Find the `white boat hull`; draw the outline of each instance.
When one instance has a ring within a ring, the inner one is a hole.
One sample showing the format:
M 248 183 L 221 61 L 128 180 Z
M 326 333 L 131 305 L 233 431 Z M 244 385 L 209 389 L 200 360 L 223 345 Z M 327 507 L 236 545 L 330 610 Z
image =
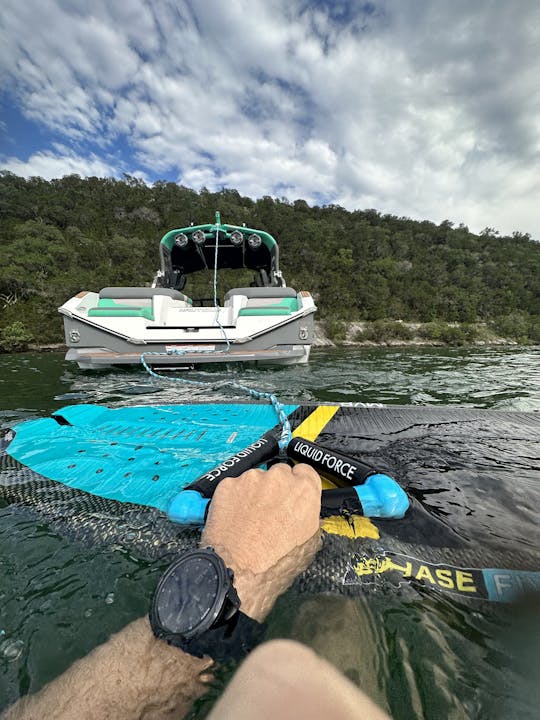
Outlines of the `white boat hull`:
M 298 293 L 297 300 L 298 309 L 282 314 L 275 314 L 275 301 L 243 296 L 240 289 L 227 299 L 223 308 L 193 307 L 187 303 L 161 294 L 158 288 L 153 294 L 142 287 L 139 292 L 153 295 L 144 299 L 127 300 L 122 295 L 121 306 L 110 300 L 113 309 L 103 308 L 99 316 L 100 293 L 82 293 L 66 302 L 59 310 L 64 317 L 65 338 L 68 349 L 66 359 L 76 362 L 81 369 L 97 369 L 109 366 L 140 364 L 142 355 L 151 366 L 178 367 L 210 363 L 249 362 L 287 364 L 307 363 L 313 338 L 313 319 L 316 308 L 309 293 Z

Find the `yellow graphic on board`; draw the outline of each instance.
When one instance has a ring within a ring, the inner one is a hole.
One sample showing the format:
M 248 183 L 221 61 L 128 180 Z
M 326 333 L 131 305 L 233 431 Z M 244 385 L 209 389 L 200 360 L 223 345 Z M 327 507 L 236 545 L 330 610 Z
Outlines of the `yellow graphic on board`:
M 321 527 L 326 533 L 339 535 L 351 538 L 365 538 L 380 539 L 379 529 L 372 523 L 370 519 L 359 515 L 352 515 L 346 518 L 342 516 L 334 516 L 326 518 L 322 521 Z
M 339 406 L 331 406 L 321 405 L 316 408 L 296 429 L 291 436 L 295 437 L 299 436 L 309 441 L 314 442 L 327 424 L 334 416 L 339 409 Z
M 415 558 L 410 558 L 396 554 L 392 557 L 386 556 L 362 559 L 354 564 L 354 573 L 359 577 L 373 576 L 395 571 L 402 577 L 421 581 L 425 584 L 443 589 L 461 593 L 471 593 L 475 594 L 479 592 L 474 575 L 475 571 L 471 569 L 463 569 L 445 565 L 437 565 L 429 563 L 423 563 Z

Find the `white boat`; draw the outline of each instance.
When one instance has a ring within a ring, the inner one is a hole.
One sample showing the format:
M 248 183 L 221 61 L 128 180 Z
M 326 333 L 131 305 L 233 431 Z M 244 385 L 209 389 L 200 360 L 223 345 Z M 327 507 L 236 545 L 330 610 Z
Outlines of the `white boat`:
M 215 223 L 174 229 L 164 235 L 160 243 L 161 266 L 151 287 L 105 287 L 98 292 L 82 291 L 58 308 L 63 317 L 68 360 L 77 362 L 81 369 L 96 369 L 114 365 L 139 364 L 142 357 L 151 366 L 188 367 L 199 363 L 246 362 L 292 364 L 307 363 L 313 338 L 313 319 L 317 308 L 310 293 L 287 287 L 279 267 L 279 248 L 274 238 L 264 231 L 221 223 L 217 212 Z M 184 293 L 188 276 L 202 270 L 211 270 L 215 273 L 224 268 L 253 270 L 256 278 L 250 287 L 234 287 L 227 291 L 221 305 L 215 291 L 213 300 L 190 297 Z

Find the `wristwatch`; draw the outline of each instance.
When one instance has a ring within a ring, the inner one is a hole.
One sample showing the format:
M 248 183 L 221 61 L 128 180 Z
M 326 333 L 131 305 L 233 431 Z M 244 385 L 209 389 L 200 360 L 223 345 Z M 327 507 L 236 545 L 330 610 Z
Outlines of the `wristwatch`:
M 196 657 L 208 655 L 218 662 L 241 659 L 261 640 L 265 630 L 264 626 L 240 611 L 240 600 L 233 584 L 234 575 L 214 549 L 209 547 L 186 552 L 168 568 L 160 579 L 153 597 L 149 618 L 154 635 Z

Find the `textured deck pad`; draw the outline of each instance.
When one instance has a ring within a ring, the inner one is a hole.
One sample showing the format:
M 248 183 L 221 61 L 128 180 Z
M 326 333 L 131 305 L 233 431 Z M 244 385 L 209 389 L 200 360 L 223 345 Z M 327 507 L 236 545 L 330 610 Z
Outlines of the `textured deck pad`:
M 461 600 L 509 600 L 523 590 L 540 589 L 540 534 L 537 520 L 540 503 L 540 414 L 455 408 L 411 407 L 368 408 L 352 406 L 287 406 L 293 430 L 323 446 L 372 464 L 396 478 L 413 502 L 404 519 L 384 521 L 355 517 L 337 517 L 325 522 L 325 547 L 297 583 L 306 592 L 332 591 L 354 595 L 397 586 L 455 594 Z M 158 558 L 195 545 L 199 533 L 170 523 L 162 511 L 171 496 L 203 472 L 251 443 L 277 423 L 271 406 L 252 404 L 198 404 L 110 409 L 90 405 L 71 406 L 54 413 L 57 418 L 20 422 L 5 438 L 0 453 L 0 501 L 30 507 L 60 531 L 83 542 L 117 544 L 145 557 Z
M 538 520 L 540 501 L 540 414 L 456 408 L 406 407 L 366 408 L 342 407 L 319 435 L 317 442 L 329 446 L 346 455 L 360 457 L 396 478 L 412 498 L 418 511 L 423 510 L 437 523 L 422 522 L 410 512 L 406 522 L 395 523 L 376 521 L 380 528 L 413 540 L 428 541 L 432 544 L 460 544 L 464 541 L 485 543 L 499 547 L 528 547 L 535 552 L 540 546 L 540 530 Z M 437 528 L 443 537 L 437 538 Z
M 163 510 L 174 495 L 200 475 L 256 440 L 277 423 L 276 413 L 270 405 L 245 404 L 195 405 L 126 407 L 114 409 L 91 405 L 68 406 L 56 412 L 53 417 L 25 422 L 14 427 L 15 436 L 9 447 L 9 454 L 15 459 L 45 477 L 104 498 L 150 506 Z M 286 406 L 286 413 L 292 412 L 297 406 Z

